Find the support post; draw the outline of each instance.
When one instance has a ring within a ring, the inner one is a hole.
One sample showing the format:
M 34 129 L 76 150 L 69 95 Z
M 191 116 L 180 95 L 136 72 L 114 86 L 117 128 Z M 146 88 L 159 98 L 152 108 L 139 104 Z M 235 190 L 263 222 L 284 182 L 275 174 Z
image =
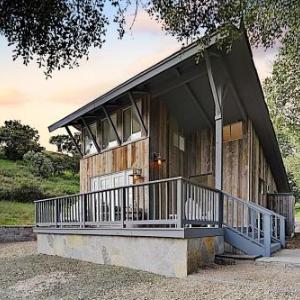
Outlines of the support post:
M 103 111 L 105 115 L 108 120 L 108 121 L 114 132 L 117 139 L 118 145 L 121 145 L 121 138 L 120 138 L 114 123 L 113 122 L 105 107 L 106 106 L 102 106 Z
M 224 195 L 222 191 L 220 191 L 219 194 L 219 201 L 218 205 L 219 203 L 218 219 L 218 227 L 221 228 L 222 228 L 223 224 L 224 210 Z
M 183 204 L 183 182 L 182 178 L 181 178 L 177 180 L 177 228 L 183 228 L 183 216 L 182 212 Z
M 207 72 L 211 90 L 215 105 L 215 188 L 222 191 L 223 185 L 223 154 L 223 115 L 222 94 L 222 89 L 220 85 L 216 86 L 212 72 L 212 67 L 211 63 L 210 58 L 206 51 L 205 57 Z
M 272 228 L 271 224 L 272 220 L 272 216 L 269 214 L 265 214 L 263 215 L 263 219 L 264 225 L 263 223 L 264 238 L 264 242 L 265 256 L 269 257 L 270 255 L 271 257 L 271 242 Z
M 84 118 L 81 118 L 83 124 L 86 128 L 88 132 L 89 136 L 92 140 L 97 150 L 98 154 L 102 151 L 101 150 L 96 140 L 96 138 L 92 132 L 89 125 L 86 122 Z
M 148 131 L 145 125 L 143 118 L 134 98 L 132 94 L 133 93 L 129 91 L 128 95 L 129 95 L 130 100 L 133 107 L 133 110 L 137 117 L 140 123 L 140 124 L 144 131 L 146 136 L 148 135 Z
M 285 247 L 286 246 L 285 237 L 285 219 L 284 217 L 280 217 L 280 242 L 282 247 Z
M 75 146 L 76 149 L 80 156 L 81 157 L 83 157 L 83 155 L 80 148 L 75 139 L 73 135 L 67 125 L 66 124 L 65 128 L 72 141 Z

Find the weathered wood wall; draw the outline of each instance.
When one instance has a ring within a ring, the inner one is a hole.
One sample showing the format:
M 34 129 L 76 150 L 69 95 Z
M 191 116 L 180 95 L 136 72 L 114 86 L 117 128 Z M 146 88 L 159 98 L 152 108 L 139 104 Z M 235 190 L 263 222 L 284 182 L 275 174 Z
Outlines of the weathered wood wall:
M 135 168 L 141 168 L 144 181 L 149 181 L 149 139 L 145 137 L 145 139 L 130 143 L 131 144 L 126 145 L 106 151 L 100 154 L 94 155 L 90 157 L 82 159 L 80 162 L 80 191 L 83 192 L 90 191 L 91 178 L 95 176 L 99 176 L 122 171 Z
M 143 137 L 136 141 L 125 143 L 119 147 L 111 149 L 107 149 L 98 154 L 81 159 L 80 164 L 80 191 L 85 192 L 90 191 L 91 178 L 97 176 L 107 175 L 112 173 L 124 171 L 129 169 L 138 168 L 142 168 L 142 178 L 140 181 L 149 181 L 149 139 L 143 131 Z M 149 96 L 142 97 L 142 116 L 147 128 L 149 128 Z M 117 130 L 120 137 L 122 138 L 122 110 L 127 106 L 125 106 L 115 111 L 117 114 Z M 97 123 L 97 141 L 101 146 L 100 122 Z
M 154 98 L 150 102 L 148 97 L 143 100 L 143 117 L 149 129 L 149 138 L 131 143 L 81 160 L 81 191 L 89 191 L 91 177 L 103 175 L 134 168 L 142 168 L 144 181 L 179 176 L 183 176 L 187 178 L 193 178 L 203 184 L 214 187 L 214 129 L 208 129 L 196 130 L 192 132 L 186 132 L 181 128 L 176 120 L 170 113 L 165 103 Z M 223 142 L 223 183 L 225 191 L 235 196 L 267 206 L 266 198 L 267 192 L 277 192 L 276 185 L 271 171 L 252 123 L 243 121 L 243 135 L 241 139 Z M 156 151 L 166 160 L 160 168 L 153 161 L 153 155 Z M 174 141 L 179 136 L 184 137 L 184 152 L 179 148 Z M 118 128 L 121 132 L 121 124 L 118 123 Z
M 249 128 L 248 130 L 249 140 L 249 161 L 250 175 L 249 180 L 250 190 L 250 194 L 249 196 L 252 201 L 257 203 L 265 207 L 267 206 L 267 192 L 273 193 L 278 191 L 277 190 L 276 184 L 269 165 L 258 137 L 253 127 L 251 122 L 249 120 L 248 124 Z
M 287 236 L 292 236 L 294 235 L 295 227 L 295 199 L 293 195 L 291 194 L 268 194 L 267 197 L 267 208 L 285 217 L 286 219 L 286 228 L 285 226 Z
M 166 160 L 165 164 L 159 169 L 153 165 L 150 169 L 150 177 L 152 180 L 161 178 L 177 176 L 183 176 L 189 178 L 194 178 L 204 184 L 214 188 L 214 133 L 213 129 L 208 129 L 196 130 L 193 132 L 185 132 L 171 115 L 163 102 L 153 99 L 151 102 L 151 110 L 150 125 L 151 129 L 150 144 L 150 153 L 159 152 Z M 248 199 L 248 128 L 247 123 L 244 123 L 243 136 L 241 140 L 232 141 L 224 143 L 224 168 L 223 172 L 224 184 L 224 190 L 244 199 Z M 185 152 L 174 145 L 174 136 L 182 135 L 185 140 Z

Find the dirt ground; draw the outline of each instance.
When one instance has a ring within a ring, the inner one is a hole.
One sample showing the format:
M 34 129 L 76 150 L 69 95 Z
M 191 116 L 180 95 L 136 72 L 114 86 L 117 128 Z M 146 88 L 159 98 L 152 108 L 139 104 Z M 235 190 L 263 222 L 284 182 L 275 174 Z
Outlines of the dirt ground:
M 287 247 L 285 248 L 290 249 L 300 249 L 300 233 L 295 233 L 295 236 L 292 238 L 287 239 Z
M 300 268 L 287 268 L 267 265 L 243 264 L 220 266 L 216 265 L 209 268 L 199 270 L 197 274 L 191 275 L 184 279 L 168 278 L 144 272 L 119 267 L 105 266 L 73 260 L 36 254 L 36 242 L 22 242 L 24 243 L 0 244 L 0 299 L 101 299 L 140 299 L 144 300 L 149 299 L 247 299 L 300 299 Z

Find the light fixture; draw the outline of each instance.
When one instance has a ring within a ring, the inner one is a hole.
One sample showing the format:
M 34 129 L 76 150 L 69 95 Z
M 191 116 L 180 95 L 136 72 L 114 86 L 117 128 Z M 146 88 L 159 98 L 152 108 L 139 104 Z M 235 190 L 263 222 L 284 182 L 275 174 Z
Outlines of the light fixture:
M 157 165 L 158 166 L 160 167 L 163 163 L 164 162 L 167 160 L 163 158 L 162 157 L 160 154 L 161 153 L 153 153 L 153 160 Z
M 136 180 L 142 177 L 142 169 L 138 168 L 134 168 L 132 174 L 128 175 L 134 178 L 134 180 Z

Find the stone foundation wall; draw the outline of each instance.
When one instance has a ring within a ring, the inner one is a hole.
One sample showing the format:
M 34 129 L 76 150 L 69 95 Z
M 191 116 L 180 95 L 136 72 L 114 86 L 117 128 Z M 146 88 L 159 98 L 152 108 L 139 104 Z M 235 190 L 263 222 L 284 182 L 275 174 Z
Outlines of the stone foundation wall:
M 96 263 L 120 266 L 132 268 L 167 276 L 178 277 L 184 277 L 198 269 L 199 267 L 213 263 L 216 254 L 222 254 L 224 251 L 224 236 L 218 236 L 186 239 L 180 238 L 144 237 L 116 236 L 103 236 L 85 235 L 57 234 L 37 233 L 38 247 L 38 252 L 43 254 L 54 255 L 82 260 Z
M 31 226 L 0 226 L 0 243 L 9 242 L 11 242 L 32 241 L 36 239 L 36 235 L 33 231 L 33 227 Z

